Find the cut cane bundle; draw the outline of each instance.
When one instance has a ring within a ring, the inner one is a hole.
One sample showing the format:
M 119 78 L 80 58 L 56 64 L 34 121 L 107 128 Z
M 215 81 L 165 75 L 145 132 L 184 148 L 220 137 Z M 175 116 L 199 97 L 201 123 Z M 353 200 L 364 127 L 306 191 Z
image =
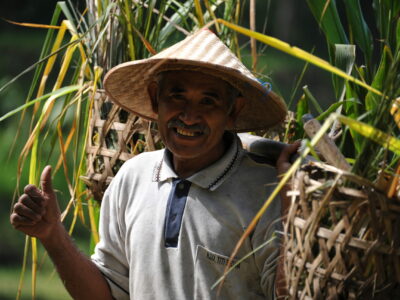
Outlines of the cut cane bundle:
M 290 298 L 295 299 L 400 299 L 400 203 L 396 200 L 387 198 L 375 189 L 374 184 L 360 177 L 325 164 L 312 162 L 298 172 L 293 184 L 292 201 L 285 227 L 285 256 L 284 265 Z
M 107 97 L 104 91 L 96 91 L 95 99 L 93 105 L 88 138 L 86 150 L 87 154 L 87 175 L 81 178 L 87 185 L 96 200 L 100 201 L 106 188 L 124 162 L 136 155 L 142 152 L 155 150 L 162 147 L 159 135 L 153 123 L 127 112 L 111 102 Z

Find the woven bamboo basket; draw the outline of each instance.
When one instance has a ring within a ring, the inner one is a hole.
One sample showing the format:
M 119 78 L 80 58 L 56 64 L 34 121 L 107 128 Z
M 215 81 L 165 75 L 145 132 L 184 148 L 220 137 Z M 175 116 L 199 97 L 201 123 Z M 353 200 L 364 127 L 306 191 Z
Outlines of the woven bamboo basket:
M 86 148 L 87 158 L 87 175 L 80 178 L 86 183 L 94 198 L 98 201 L 101 201 L 105 190 L 123 163 L 134 156 L 142 152 L 155 150 L 162 147 L 161 140 L 154 123 L 127 112 L 111 102 L 108 98 L 103 90 L 98 90 L 95 95 L 91 115 L 88 139 Z
M 294 180 L 293 189 L 290 193 L 292 201 L 285 226 L 285 250 L 284 266 L 290 299 L 400 299 L 400 202 L 395 199 L 389 199 L 377 190 L 375 185 L 368 181 L 355 175 L 325 164 L 312 162 L 299 170 Z

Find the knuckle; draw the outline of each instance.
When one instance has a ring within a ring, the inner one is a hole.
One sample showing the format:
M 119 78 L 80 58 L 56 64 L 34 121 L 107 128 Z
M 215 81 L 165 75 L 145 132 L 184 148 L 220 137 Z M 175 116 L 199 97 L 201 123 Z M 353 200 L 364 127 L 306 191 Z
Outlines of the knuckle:
M 40 214 L 34 214 L 33 217 L 33 221 L 38 222 L 42 219 L 42 215 Z
M 30 185 L 25 186 L 24 190 L 25 194 L 28 194 L 26 195 L 31 196 L 37 198 L 35 197 L 40 197 L 41 195 L 40 190 L 34 185 L 32 184 L 28 184 Z
M 30 198 L 27 194 L 23 194 L 19 199 L 19 202 L 24 204 L 28 203 L 31 199 Z
M 18 212 L 17 213 L 21 211 L 24 207 L 25 206 L 21 203 L 19 202 L 15 204 L 14 207 L 14 212 Z
M 24 191 L 26 193 L 33 192 L 31 191 L 36 191 L 36 186 L 32 184 L 29 184 L 25 186 Z

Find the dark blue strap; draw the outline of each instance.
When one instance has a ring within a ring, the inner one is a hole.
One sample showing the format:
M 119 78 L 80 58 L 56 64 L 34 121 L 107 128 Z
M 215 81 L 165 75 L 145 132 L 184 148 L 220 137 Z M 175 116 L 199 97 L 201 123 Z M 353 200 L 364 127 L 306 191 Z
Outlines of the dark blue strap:
M 266 95 L 270 94 L 269 93 L 272 89 L 272 84 L 268 82 L 265 82 L 259 79 L 256 80 L 264 87 Z
M 178 179 L 174 179 L 172 183 L 172 187 L 169 196 L 166 211 L 164 232 L 165 238 L 165 247 L 177 247 L 180 229 L 181 227 L 183 214 L 187 198 L 191 184 L 191 182 L 184 180 Z

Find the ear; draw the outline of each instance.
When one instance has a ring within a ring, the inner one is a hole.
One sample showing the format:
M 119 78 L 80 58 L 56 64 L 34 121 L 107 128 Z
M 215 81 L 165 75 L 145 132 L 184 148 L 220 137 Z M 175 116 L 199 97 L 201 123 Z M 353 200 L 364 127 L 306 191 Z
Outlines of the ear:
M 155 81 L 151 81 L 147 88 L 147 89 L 151 102 L 152 109 L 155 114 L 158 114 L 158 83 Z
M 233 128 L 238 117 L 245 104 L 246 99 L 242 96 L 238 96 L 237 98 L 236 96 L 235 102 L 230 113 L 228 122 L 228 126 L 231 128 Z

